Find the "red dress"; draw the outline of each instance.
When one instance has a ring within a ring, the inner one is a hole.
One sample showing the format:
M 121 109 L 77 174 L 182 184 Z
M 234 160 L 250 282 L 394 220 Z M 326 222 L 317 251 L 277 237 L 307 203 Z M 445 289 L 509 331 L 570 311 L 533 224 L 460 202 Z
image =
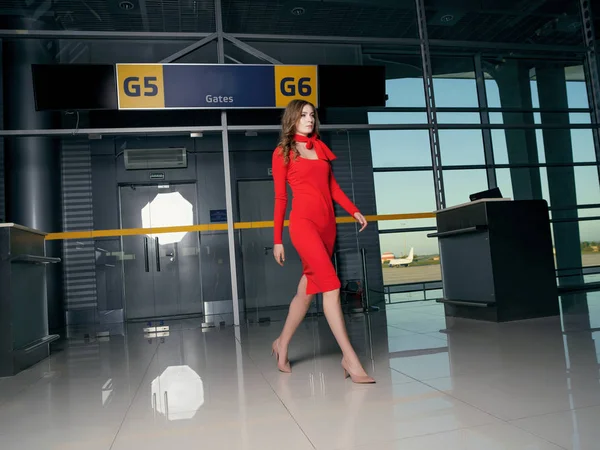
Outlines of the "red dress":
M 289 163 L 286 165 L 280 148 L 275 149 L 272 159 L 272 167 L 275 196 L 274 219 L 274 244 L 281 244 L 284 219 L 287 203 L 287 192 L 286 181 L 290 185 L 293 195 L 292 209 L 289 220 L 289 231 L 292 242 L 302 261 L 303 273 L 307 278 L 307 295 L 339 289 L 341 285 L 332 263 L 332 258 L 336 234 L 336 224 L 333 203 L 335 201 L 352 216 L 359 211 L 341 189 L 333 175 L 330 162 L 336 158 L 329 148 L 321 141 L 317 139 L 297 136 L 296 141 L 307 142 L 307 148 L 315 148 L 318 159 L 312 160 L 299 156 L 294 159 L 294 153 L 290 152 Z

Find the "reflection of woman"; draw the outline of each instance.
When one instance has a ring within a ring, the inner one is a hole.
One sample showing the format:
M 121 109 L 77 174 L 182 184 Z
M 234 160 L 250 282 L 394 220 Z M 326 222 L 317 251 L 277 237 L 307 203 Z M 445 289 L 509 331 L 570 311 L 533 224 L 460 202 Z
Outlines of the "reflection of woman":
M 296 296 L 292 300 L 286 322 L 279 338 L 273 342 L 272 350 L 277 358 L 277 366 L 281 372 L 292 372 L 287 357 L 290 340 L 304 318 L 315 293 L 323 292 L 323 306 L 326 318 L 343 354 L 342 364 L 345 375 L 349 374 L 355 383 L 374 383 L 373 379 L 366 374 L 348 338 L 340 303 L 340 283 L 331 260 L 336 236 L 336 224 L 333 205 L 333 199 L 362 225 L 360 232 L 367 226 L 367 221 L 355 206 L 342 191 L 333 176 L 330 163 L 335 157 L 329 148 L 319 139 L 317 114 L 313 105 L 305 101 L 293 100 L 286 109 L 282 121 L 281 142 L 273 154 L 272 166 L 275 192 L 274 229 L 274 257 L 282 267 L 285 259 L 282 237 L 283 222 L 287 204 L 286 182 L 290 184 L 293 192 L 293 208 L 290 216 L 289 229 L 291 240 L 302 261 L 303 274 L 299 283 Z

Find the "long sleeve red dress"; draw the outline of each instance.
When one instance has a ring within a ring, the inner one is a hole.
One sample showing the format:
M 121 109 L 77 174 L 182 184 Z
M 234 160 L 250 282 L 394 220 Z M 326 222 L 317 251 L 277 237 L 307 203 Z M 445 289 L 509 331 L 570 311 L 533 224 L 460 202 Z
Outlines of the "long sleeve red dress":
M 293 194 L 292 209 L 289 220 L 289 231 L 292 243 L 299 255 L 303 266 L 303 273 L 307 278 L 307 295 L 331 291 L 340 288 L 341 284 L 332 263 L 332 258 L 336 234 L 336 224 L 333 200 L 352 216 L 359 210 L 344 193 L 333 176 L 330 162 L 337 158 L 322 141 L 314 137 L 296 136 L 297 142 L 306 142 L 308 150 L 314 147 L 318 159 L 308 159 L 300 156 L 296 157 L 290 152 L 289 162 L 286 164 L 280 147 L 276 148 L 272 157 L 272 168 L 275 195 L 274 218 L 274 244 L 281 244 L 284 219 L 287 203 L 287 182 L 290 186 Z

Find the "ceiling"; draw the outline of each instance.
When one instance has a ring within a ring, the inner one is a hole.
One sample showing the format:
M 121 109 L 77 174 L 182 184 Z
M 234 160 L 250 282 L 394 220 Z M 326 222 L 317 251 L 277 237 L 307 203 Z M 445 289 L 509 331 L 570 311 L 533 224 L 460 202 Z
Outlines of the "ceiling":
M 222 0 L 223 21 L 225 32 L 236 33 L 401 38 L 419 38 L 414 0 Z M 579 19 L 578 0 L 425 0 L 430 39 L 559 45 L 577 45 L 583 42 Z M 215 15 L 214 0 L 0 0 L 0 16 L 7 17 L 29 16 L 42 18 L 53 29 L 98 31 L 195 32 L 215 32 Z M 596 34 L 599 27 L 596 20 Z

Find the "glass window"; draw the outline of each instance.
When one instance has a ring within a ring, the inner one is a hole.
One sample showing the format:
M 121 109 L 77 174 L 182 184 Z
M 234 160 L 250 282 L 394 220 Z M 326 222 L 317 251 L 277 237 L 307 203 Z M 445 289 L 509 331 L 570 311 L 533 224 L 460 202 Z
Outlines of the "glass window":
M 386 82 L 386 91 L 388 98 L 386 105 L 388 107 L 423 107 L 426 105 L 425 98 L 424 86 L 422 77 L 420 75 L 417 77 L 412 77 L 389 79 Z M 420 62 L 420 57 L 417 58 Z
M 575 66 L 569 66 L 565 68 L 565 73 L 567 82 L 567 86 L 568 108 L 589 108 L 588 92 L 585 80 L 585 71 L 583 65 L 577 65 Z
M 590 217 L 600 217 L 600 208 L 577 208 L 579 218 Z
M 495 164 L 523 163 L 527 163 L 526 146 L 530 135 L 535 132 L 535 140 L 537 147 L 538 163 L 547 163 L 544 139 L 544 130 L 540 129 L 535 130 L 517 129 L 511 129 L 509 130 L 491 130 Z M 563 131 L 570 134 L 570 138 L 572 147 L 572 160 L 574 163 L 583 162 L 596 162 L 596 157 L 592 129 L 564 129 Z M 571 123 L 590 123 L 590 118 L 589 114 L 570 113 L 570 119 Z M 523 149 L 515 155 L 514 161 L 509 161 L 507 141 L 510 136 L 515 147 Z M 490 118 L 492 123 L 503 123 L 501 113 L 491 113 Z M 541 123 L 541 119 L 537 118 L 535 123 Z M 540 116 L 536 112 L 535 116 Z M 552 130 L 554 133 L 558 130 Z
M 583 166 L 574 168 L 577 203 L 578 205 L 591 204 L 596 204 L 600 203 L 600 186 L 598 170 L 597 166 Z
M 591 124 L 591 117 L 590 113 L 570 113 L 569 116 L 569 122 L 572 124 Z
M 427 124 L 427 112 L 368 112 L 368 119 L 370 124 Z M 479 113 L 474 113 L 438 112 L 437 115 L 438 123 L 455 123 L 480 124 L 480 118 Z
M 573 167 L 553 167 L 549 168 L 543 167 L 539 168 L 541 185 L 542 197 L 551 205 L 549 190 L 549 184 L 548 171 L 556 171 L 556 182 L 561 184 L 560 192 L 568 192 L 567 187 L 565 183 L 563 175 L 573 169 L 575 181 L 576 205 L 596 204 L 600 204 L 600 183 L 598 174 L 598 170 L 596 166 L 577 166 Z M 496 169 L 498 186 L 505 197 L 515 198 L 512 174 L 516 174 L 516 176 L 529 177 L 531 173 L 531 169 L 525 168 L 503 169 Z M 521 194 L 515 199 L 530 199 L 530 196 L 524 196 Z M 527 186 L 528 182 L 527 178 L 519 180 Z M 446 176 L 444 172 L 444 182 L 446 185 Z M 574 204 L 565 206 L 576 206 Z
M 582 258 L 582 267 L 600 266 L 600 220 L 579 221 L 579 228 L 581 244 Z M 594 215 L 600 215 L 596 210 Z
M 447 57 L 434 55 L 432 58 L 432 63 L 434 75 L 433 83 L 436 107 L 478 107 L 479 105 L 474 69 L 474 61 L 472 57 Z
M 428 281 L 436 281 L 441 280 L 440 260 L 438 242 L 437 238 L 428 238 L 427 234 L 432 232 L 405 232 L 380 234 L 380 246 L 382 253 L 382 261 L 384 285 L 407 284 Z M 395 260 L 390 262 L 392 255 Z
M 447 170 L 443 171 L 443 179 L 445 191 L 446 206 L 448 207 L 469 202 L 469 196 L 473 193 L 483 191 L 488 189 L 487 175 L 485 170 L 481 169 L 472 169 L 470 170 Z
M 433 171 L 417 171 L 415 172 L 376 172 L 374 176 L 377 210 L 377 214 L 394 214 L 432 212 L 436 210 Z M 379 221 L 379 229 L 386 229 L 409 228 L 429 226 L 435 226 L 435 218 L 428 218 L 424 219 Z
M 556 112 L 544 112 L 544 117 L 546 117 L 546 120 L 551 119 L 553 122 L 560 118 L 566 114 L 568 114 L 569 118 L 569 123 L 574 124 L 591 124 L 591 117 L 590 113 L 578 113 Z M 533 115 L 535 124 L 539 124 L 543 123 L 542 116 L 540 112 L 534 112 Z M 501 116 L 502 118 L 502 113 L 493 113 Z M 514 113 L 517 114 L 523 114 L 521 113 Z M 503 123 L 501 120 L 499 123 Z
M 509 168 L 496 169 L 497 184 L 501 191 L 503 197 L 511 198 L 517 200 L 526 200 L 533 199 L 530 193 L 534 190 L 531 186 L 532 182 L 529 178 L 534 170 L 539 170 L 541 187 L 542 198 L 546 200 L 550 207 L 550 198 L 549 194 L 547 172 L 545 167 L 537 169 L 523 168 L 519 168 L 507 169 Z M 515 196 L 515 192 L 512 178 L 513 174 L 521 179 L 517 180 L 517 181 L 523 184 L 523 190 L 518 191 L 519 195 Z M 536 183 L 534 179 L 532 183 Z
M 486 62 L 487 65 L 494 64 L 494 69 L 486 70 L 485 77 L 486 94 L 489 107 L 516 107 L 529 108 L 528 99 L 520 99 L 516 96 L 512 86 L 522 80 L 524 76 L 528 76 L 530 80 L 531 100 L 531 107 L 540 109 L 540 102 L 535 68 L 538 62 L 534 60 L 530 61 L 504 60 L 500 62 L 489 58 Z M 564 108 L 589 108 L 589 103 L 583 65 L 571 66 L 563 62 L 565 75 L 567 95 L 567 104 Z M 506 86 L 505 93 L 499 85 Z
M 450 113 L 444 112 L 438 112 L 437 115 L 438 123 L 445 124 L 480 124 L 481 122 L 479 113 L 458 113 L 454 112 Z
M 532 107 L 535 108 L 540 108 L 539 94 L 538 92 L 537 81 L 531 79 L 530 84 L 531 95 Z M 534 72 L 534 70 L 531 71 Z
M 536 163 L 541 162 L 538 155 L 538 161 L 529 161 L 527 147 L 530 143 L 529 139 L 534 132 L 536 141 L 540 141 L 543 146 L 542 134 L 542 130 L 520 129 L 494 129 L 491 130 L 492 144 L 495 164 L 515 164 Z M 489 113 L 490 123 L 495 124 L 504 124 L 505 115 L 510 123 L 522 123 L 526 121 L 526 113 Z M 509 141 L 515 150 L 512 160 L 509 160 L 508 143 Z
M 596 162 L 596 157 L 593 137 L 593 133 L 591 129 L 575 129 L 570 131 L 573 150 L 573 158 L 574 162 Z M 589 121 L 589 114 L 587 118 Z
M 537 89 L 537 84 L 535 80 L 530 80 L 531 98 L 532 105 L 528 105 L 528 100 L 514 96 L 514 91 L 507 92 L 504 88 L 500 93 L 500 87 L 497 80 L 490 73 L 485 73 L 486 80 L 485 81 L 486 94 L 488 106 L 492 108 L 522 108 L 526 109 L 533 108 L 539 108 L 539 99 Z M 508 87 L 517 83 L 517 76 L 518 71 L 513 70 L 512 73 L 497 72 L 496 76 L 501 77 L 501 81 Z M 513 61 L 511 64 L 516 65 L 517 63 Z
M 497 185 L 501 192 L 503 197 L 508 198 L 514 199 L 514 196 L 510 171 L 510 169 L 496 169 L 496 173 Z
M 558 131 L 562 131 L 569 134 L 572 147 L 572 155 L 569 159 L 576 163 L 579 162 L 595 162 L 596 158 L 594 146 L 592 130 L 580 129 L 575 129 L 571 130 L 567 129 L 561 130 L 548 130 L 549 136 L 551 136 Z M 541 163 L 547 162 L 544 138 L 544 130 L 536 130 L 536 139 L 538 147 L 538 156 Z M 578 118 L 580 119 L 586 120 L 580 117 Z
M 391 124 L 427 124 L 427 112 L 368 112 L 368 120 L 370 124 L 384 124 L 382 125 Z
M 437 107 L 478 107 L 478 99 L 475 79 L 474 78 L 474 73 L 464 74 L 465 78 L 459 78 L 462 74 L 455 78 L 453 74 L 448 74 L 448 79 L 443 76 L 437 77 L 433 79 L 435 102 Z
M 377 130 L 370 132 L 371 147 L 373 163 L 373 167 L 377 168 L 392 167 L 432 166 L 429 133 L 427 130 Z
M 546 163 L 543 137 L 543 130 L 539 129 L 535 130 L 529 129 L 511 129 L 501 130 L 495 129 L 491 131 L 494 160 L 496 164 L 527 164 Z M 490 113 L 490 119 L 491 123 L 500 124 L 504 123 L 502 113 Z M 535 144 L 537 147 L 537 161 L 533 160 L 528 157 L 528 146 Z M 512 155 L 512 160 L 509 159 L 508 145 L 511 145 Z M 533 136 L 535 142 L 530 142 Z M 515 114 L 523 115 L 523 113 L 515 113 Z M 521 119 L 520 123 L 524 123 Z
M 439 138 L 442 163 L 444 166 L 453 165 L 480 165 L 485 164 L 485 160 L 483 146 L 483 139 L 481 130 L 439 130 Z
M 485 80 L 485 88 L 488 106 L 497 108 L 501 106 L 501 102 L 499 88 L 497 83 L 489 73 L 485 72 L 484 74 Z
M 550 196 L 549 189 L 548 181 L 547 168 L 541 166 L 540 171 L 540 178 L 541 184 L 542 198 L 546 200 L 549 206 L 551 206 Z
M 506 130 L 491 130 L 492 144 L 495 164 L 509 164 L 508 151 L 506 139 Z
M 393 291 L 397 290 L 401 292 L 391 292 L 389 295 L 390 304 L 409 302 L 432 300 L 443 298 L 443 289 L 430 289 L 424 290 L 422 282 L 412 285 L 404 285 L 405 289 L 394 288 Z M 433 280 L 434 282 L 440 280 Z

